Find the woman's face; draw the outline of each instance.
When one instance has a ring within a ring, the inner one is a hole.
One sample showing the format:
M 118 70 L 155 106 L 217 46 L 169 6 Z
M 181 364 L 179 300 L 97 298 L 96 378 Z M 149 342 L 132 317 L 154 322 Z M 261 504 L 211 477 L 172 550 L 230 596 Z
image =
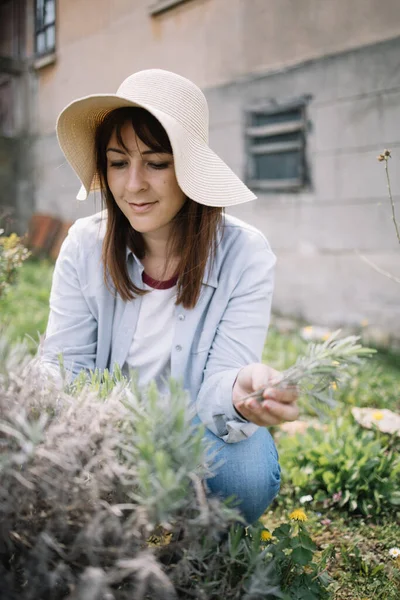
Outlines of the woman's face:
M 118 143 L 116 132 L 113 132 L 106 149 L 107 159 L 107 178 L 108 184 L 115 201 L 134 229 L 142 234 L 159 233 L 168 237 L 171 222 L 182 207 L 186 200 L 186 196 L 179 187 L 175 173 L 173 155 L 168 153 L 157 153 L 143 143 L 136 135 L 131 123 L 127 122 L 121 127 L 121 136 L 127 151 Z

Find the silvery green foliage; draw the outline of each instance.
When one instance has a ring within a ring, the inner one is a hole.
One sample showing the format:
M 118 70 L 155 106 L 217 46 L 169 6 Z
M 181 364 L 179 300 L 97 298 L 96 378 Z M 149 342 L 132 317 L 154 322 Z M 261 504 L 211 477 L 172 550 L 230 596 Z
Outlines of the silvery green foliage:
M 169 395 L 161 398 L 153 387 L 142 395 L 119 374 L 81 375 L 73 384 L 61 391 L 49 381 L 45 385 L 32 364 L 8 348 L 5 340 L 0 339 L 1 359 L 0 372 L 8 374 L 0 379 L 0 596 L 2 600 L 100 600 L 202 598 L 209 600 L 246 598 L 253 600 L 276 597 L 264 556 L 237 524 L 239 516 L 235 510 L 207 496 L 203 479 L 210 473 L 206 458 L 206 449 L 202 440 L 202 429 L 192 425 L 186 394 L 172 381 Z
M 25 343 L 21 343 L 10 345 L 7 340 L 7 331 L 3 325 L 0 329 L 0 386 L 6 385 L 10 377 L 18 378 L 24 368 L 31 360 Z

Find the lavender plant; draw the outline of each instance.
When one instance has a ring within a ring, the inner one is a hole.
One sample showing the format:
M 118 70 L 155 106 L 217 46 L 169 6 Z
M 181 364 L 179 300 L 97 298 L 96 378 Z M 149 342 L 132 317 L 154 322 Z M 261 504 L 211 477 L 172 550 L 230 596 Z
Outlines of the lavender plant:
M 107 374 L 106 395 L 98 373 L 81 378 L 64 392 L 38 379 L 32 364 L 17 368 L 11 352 L 3 352 L 3 370 L 8 376 L 0 381 L 0 597 L 4 600 L 57 600 L 63 598 L 73 600 L 201 598 L 256 599 L 280 597 L 272 580 L 270 563 L 242 527 L 241 551 L 233 555 L 229 550 L 231 539 L 230 528 L 242 521 L 240 515 L 226 504 L 208 497 L 204 481 L 210 472 L 209 463 L 211 449 L 204 446 L 202 428 L 192 425 L 185 392 L 172 381 L 169 397 L 159 396 L 152 387 L 143 395 L 119 375 L 114 378 Z
M 48 381 L 44 384 L 33 364 L 25 360 L 23 346 L 13 350 L 0 337 L 0 593 L 2 600 L 36 600 L 40 599 L 103 600 L 190 598 L 204 599 L 251 600 L 282 597 L 277 587 L 282 572 L 274 566 L 272 554 L 261 549 L 258 535 L 247 535 L 240 514 L 229 505 L 207 495 L 206 480 L 211 475 L 212 449 L 204 444 L 202 427 L 194 426 L 186 393 L 172 380 L 169 395 L 161 396 L 152 385 L 143 394 L 133 380 L 126 380 L 120 370 L 80 374 L 71 384 L 65 374 L 65 387 L 61 390 Z M 313 394 L 319 393 L 346 368 L 372 352 L 362 348 L 354 337 L 341 339 L 334 337 L 323 344 L 310 346 L 308 353 L 283 373 L 282 385 L 306 384 Z M 289 579 L 295 587 L 307 575 L 297 571 Z M 327 597 L 323 587 L 314 598 Z
M 202 427 L 194 426 L 186 393 L 172 380 L 169 395 L 160 396 L 152 385 L 145 393 L 138 390 L 134 380 L 127 381 L 120 371 L 83 373 L 62 389 L 40 379 L 34 364 L 26 362 L 23 346 L 13 350 L 0 338 L 0 595 L 3 600 L 62 600 L 104 600 L 190 598 L 205 599 L 250 600 L 283 597 L 278 588 L 281 573 L 271 554 L 261 547 L 259 537 L 246 530 L 239 513 L 229 505 L 207 495 L 207 478 L 211 475 L 212 449 L 204 444 Z M 345 368 L 371 352 L 358 345 L 356 337 L 342 340 L 332 339 L 319 346 L 311 346 L 308 353 L 284 373 L 281 385 L 305 382 L 316 392 Z M 307 576 L 297 566 L 289 578 L 294 587 Z M 327 597 L 322 586 L 315 599 Z
M 359 336 L 340 337 L 340 329 L 330 335 L 328 339 L 321 343 L 313 343 L 308 345 L 304 354 L 298 358 L 294 364 L 282 372 L 280 381 L 275 384 L 275 388 L 297 387 L 307 402 L 307 409 L 322 416 L 325 408 L 331 409 L 337 406 L 332 394 L 332 389 L 342 378 L 348 374 L 351 366 L 361 364 L 364 359 L 368 358 L 377 351 L 363 346 L 359 343 Z M 254 397 L 261 401 L 265 388 L 260 388 L 245 398 Z

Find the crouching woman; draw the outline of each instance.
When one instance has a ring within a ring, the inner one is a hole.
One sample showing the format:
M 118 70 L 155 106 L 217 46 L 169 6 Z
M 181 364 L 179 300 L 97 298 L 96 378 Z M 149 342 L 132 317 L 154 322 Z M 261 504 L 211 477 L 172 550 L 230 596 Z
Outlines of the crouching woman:
M 82 370 L 103 369 L 119 365 L 126 372 L 136 369 L 141 387 L 154 379 L 162 393 L 170 376 L 182 381 L 196 407 L 196 419 L 206 426 L 206 438 L 214 441 L 223 462 L 209 483 L 210 493 L 226 497 L 235 495 L 247 523 L 255 522 L 279 491 L 280 471 L 275 445 L 267 427 L 298 417 L 295 390 L 273 390 L 272 385 L 280 374 L 260 362 L 270 316 L 275 258 L 264 236 L 258 230 L 224 213 L 226 207 L 253 200 L 255 196 L 208 146 L 208 110 L 204 94 L 189 80 L 170 72 L 154 69 L 133 74 L 122 83 L 116 94 L 88 96 L 70 103 L 59 116 L 57 130 L 60 147 L 83 184 L 77 198 L 85 200 L 89 192 L 100 188 L 105 209 L 100 213 L 77 221 L 71 228 L 56 263 L 50 301 L 50 315 L 40 361 L 50 369 L 57 369 L 58 354 L 63 353 L 65 367 L 75 375 Z M 263 387 L 263 399 L 245 398 Z

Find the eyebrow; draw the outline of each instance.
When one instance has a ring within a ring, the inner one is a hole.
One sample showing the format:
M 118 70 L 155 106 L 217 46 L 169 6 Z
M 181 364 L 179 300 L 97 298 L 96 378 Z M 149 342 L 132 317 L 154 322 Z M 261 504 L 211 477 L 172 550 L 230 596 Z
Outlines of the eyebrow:
M 106 152 L 112 151 L 115 152 L 125 155 L 126 153 L 126 152 L 118 148 L 110 147 L 111 148 L 107 148 Z M 163 152 L 152 150 L 147 150 L 140 153 L 143 155 L 156 154 L 162 154 Z

